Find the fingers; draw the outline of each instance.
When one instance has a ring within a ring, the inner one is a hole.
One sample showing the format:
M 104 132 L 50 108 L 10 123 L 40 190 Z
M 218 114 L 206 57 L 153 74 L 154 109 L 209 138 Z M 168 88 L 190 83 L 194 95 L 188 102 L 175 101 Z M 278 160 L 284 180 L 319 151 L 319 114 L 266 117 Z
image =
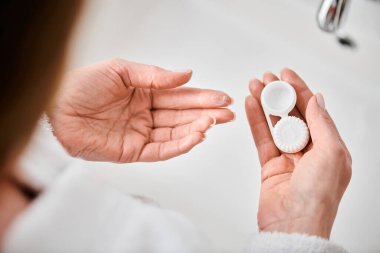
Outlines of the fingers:
M 252 96 L 248 96 L 245 103 L 246 113 L 251 130 L 254 141 L 257 148 L 260 162 L 262 166 L 271 159 L 280 155 L 280 153 L 274 143 L 265 117 L 262 108 L 258 99 Z
M 128 61 L 121 59 L 115 59 L 110 62 L 112 69 L 116 71 L 120 76 L 123 80 L 126 85 L 138 88 L 166 89 L 174 88 L 182 85 L 186 83 L 190 80 L 192 74 L 192 70 L 176 71 L 171 71 L 160 68 L 155 66 L 136 63 Z
M 276 81 L 280 80 L 279 79 L 278 77 L 271 72 L 268 71 L 264 73 L 263 77 L 263 81 L 264 85 L 266 85 L 271 82 Z
M 167 127 L 173 127 L 190 123 L 194 121 L 202 116 L 206 115 L 212 118 L 216 118 L 216 124 L 226 123 L 232 121 L 235 117 L 234 113 L 228 109 L 224 108 L 218 109 L 199 109 L 177 110 L 156 110 L 152 112 L 153 118 L 154 128 Z
M 296 105 L 299 111 L 304 118 L 306 118 L 306 111 L 307 105 L 310 99 L 313 95 L 313 94 L 304 81 L 293 71 L 289 69 L 285 68 L 281 73 L 281 79 L 291 84 L 294 88 L 297 94 L 297 100 Z
M 202 108 L 211 108 L 224 107 L 229 105 L 232 103 L 232 99 L 225 93 L 220 91 L 204 89 L 188 88 L 181 87 L 181 88 L 166 90 L 152 90 L 153 99 L 153 103 L 152 107 L 156 109 L 179 109 Z
M 316 154 L 323 154 L 323 159 L 333 158 L 329 162 L 337 166 L 328 166 L 324 169 L 332 168 L 334 170 L 334 174 L 343 168 L 343 172 L 337 180 L 341 179 L 346 187 L 351 177 L 351 173 L 352 158 L 333 121 L 329 114 L 326 110 L 323 96 L 320 94 L 315 94 L 309 101 L 306 112 L 306 117 L 308 124 L 312 141 L 312 151 L 316 151 Z
M 249 86 L 249 90 L 251 94 L 257 101 L 261 101 L 261 93 L 264 87 L 264 85 L 261 81 L 257 79 L 254 79 L 250 81 Z
M 215 124 L 216 120 L 216 119 L 213 118 L 206 115 L 201 117 L 193 122 L 187 124 L 172 128 L 168 127 L 157 128 L 152 131 L 151 136 L 151 142 L 164 142 L 172 140 L 180 139 L 194 132 L 199 132 L 204 133 L 211 127 Z
M 312 96 L 308 104 L 306 112 L 306 119 L 309 127 L 310 133 L 313 143 L 313 147 L 317 147 L 316 146 L 328 148 L 334 143 L 341 142 L 341 138 L 337 129 L 333 121 L 328 113 L 325 108 L 323 96 L 320 94 Z
M 195 132 L 180 139 L 164 142 L 159 142 L 147 144 L 143 150 L 139 158 L 139 161 L 144 162 L 163 161 L 180 155 L 188 152 L 196 145 L 203 141 L 204 137 L 204 134 L 199 132 Z

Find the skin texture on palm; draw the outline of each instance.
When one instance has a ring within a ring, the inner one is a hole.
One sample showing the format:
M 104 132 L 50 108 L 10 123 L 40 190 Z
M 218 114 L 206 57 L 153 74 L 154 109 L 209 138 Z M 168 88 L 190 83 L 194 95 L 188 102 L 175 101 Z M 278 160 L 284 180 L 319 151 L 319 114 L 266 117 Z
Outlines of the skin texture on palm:
M 290 233 L 294 232 L 320 236 L 324 238 L 329 238 L 338 207 L 341 199 L 351 177 L 351 157 L 324 105 L 323 97 L 319 94 L 314 96 L 303 80 L 293 71 L 286 69 L 281 72 L 281 79 L 293 85 L 297 93 L 297 100 L 296 107 L 290 114 L 306 120 L 309 127 L 312 141 L 303 151 L 293 154 L 280 153 L 274 143 L 263 112 L 260 101 L 261 92 L 265 85 L 272 81 L 279 80 L 276 76 L 268 72 L 264 74 L 263 82 L 256 79 L 251 81 L 249 87 L 251 95 L 246 98 L 246 110 L 248 119 L 258 152 L 261 165 L 261 190 L 258 214 L 258 223 L 261 231 L 276 231 Z M 272 123 L 277 123 L 275 118 Z
M 71 155 L 90 160 L 119 162 L 156 161 L 165 160 L 188 152 L 205 138 L 204 134 L 212 125 L 229 122 L 234 119 L 234 114 L 228 109 L 224 108 L 232 103 L 232 99 L 225 93 L 218 91 L 202 89 L 179 87 L 189 81 L 192 74 L 191 70 L 175 72 L 166 70 L 153 66 L 135 63 L 120 59 L 115 59 L 71 72 L 65 78 L 56 100 L 48 114 L 56 136 Z

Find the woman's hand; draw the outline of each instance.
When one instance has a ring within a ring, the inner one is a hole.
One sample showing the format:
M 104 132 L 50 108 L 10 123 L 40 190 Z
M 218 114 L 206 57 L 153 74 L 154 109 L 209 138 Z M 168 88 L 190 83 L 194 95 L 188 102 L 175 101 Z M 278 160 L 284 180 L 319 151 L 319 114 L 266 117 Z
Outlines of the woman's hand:
M 274 143 L 263 112 L 260 101 L 260 96 L 265 84 L 279 79 L 271 73 L 265 73 L 263 82 L 256 80 L 251 81 L 249 86 L 251 95 L 246 98 L 246 112 L 257 149 L 262 168 L 261 173 L 262 182 L 258 215 L 258 223 L 261 231 L 276 231 L 290 233 L 304 233 L 329 238 L 340 200 L 350 180 L 351 174 L 351 157 L 333 122 L 325 108 L 323 97 L 319 94 L 313 95 L 303 80 L 296 73 L 286 68 L 281 74 L 281 79 L 289 83 L 295 88 L 298 97 L 296 107 L 291 114 L 306 120 L 310 131 L 312 141 L 303 151 L 293 154 L 286 154 L 279 151 Z
M 192 74 L 191 70 L 174 72 L 151 66 L 139 64 L 120 59 L 116 59 L 77 70 L 67 75 L 59 94 L 54 104 L 48 114 L 56 136 L 70 154 L 90 160 L 97 160 L 119 162 L 154 161 L 165 160 L 186 153 L 205 138 L 204 133 L 215 123 L 224 123 L 233 120 L 234 115 L 230 110 L 223 108 L 231 104 L 231 98 L 223 92 L 211 90 L 188 88 L 177 88 L 190 80 Z

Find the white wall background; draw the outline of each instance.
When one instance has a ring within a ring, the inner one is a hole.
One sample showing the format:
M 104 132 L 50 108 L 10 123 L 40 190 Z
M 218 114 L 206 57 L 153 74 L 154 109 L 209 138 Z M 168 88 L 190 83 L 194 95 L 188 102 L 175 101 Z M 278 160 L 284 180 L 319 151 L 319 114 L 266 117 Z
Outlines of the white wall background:
M 88 168 L 100 174 L 116 187 L 127 193 L 144 195 L 155 199 L 164 207 L 176 210 L 184 214 L 202 229 L 220 252 L 242 252 L 250 235 L 256 229 L 256 216 L 260 183 L 260 168 L 244 112 L 244 99 L 248 92 L 248 80 L 253 77 L 260 77 L 264 71 L 271 70 L 277 73 L 286 66 L 296 69 L 309 84 L 313 91 L 324 94 L 327 106 L 353 155 L 353 175 L 351 183 L 341 204 L 331 238 L 353 252 L 380 252 L 380 242 L 378 238 L 380 232 L 380 183 L 380 154 L 378 150 L 380 122 L 380 3 L 368 0 L 353 0 L 344 30 L 358 43 L 358 49 L 352 50 L 339 46 L 334 37 L 319 31 L 314 18 L 320 1 L 301 0 L 131 0 L 89 0 L 77 30 L 72 50 L 70 69 L 114 57 L 123 57 L 131 60 L 174 69 L 193 68 L 194 74 L 189 86 L 224 90 L 235 98 L 233 109 L 237 114 L 237 120 L 230 124 L 214 127 L 209 133 L 205 142 L 188 154 L 166 162 L 116 165 L 108 163 L 94 163 L 78 160 L 70 161 L 71 166 Z M 27 161 L 31 159 L 47 158 L 36 151 L 37 142 L 52 140 L 43 133 L 39 133 L 24 160 L 29 167 L 36 164 Z

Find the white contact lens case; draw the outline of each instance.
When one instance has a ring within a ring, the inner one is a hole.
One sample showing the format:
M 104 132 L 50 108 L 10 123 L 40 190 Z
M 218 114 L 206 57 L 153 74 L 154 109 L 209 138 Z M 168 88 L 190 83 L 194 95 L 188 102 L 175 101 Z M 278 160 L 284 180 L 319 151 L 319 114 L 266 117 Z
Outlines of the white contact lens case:
M 309 140 L 309 131 L 305 122 L 297 117 L 289 116 L 289 114 L 295 106 L 297 100 L 297 96 L 295 90 L 289 83 L 282 81 L 275 81 L 266 85 L 263 90 L 261 96 L 261 102 L 267 122 L 269 127 L 275 144 L 282 152 L 289 153 L 295 153 L 301 151 L 307 144 Z M 281 117 L 281 119 L 273 126 L 270 115 Z

